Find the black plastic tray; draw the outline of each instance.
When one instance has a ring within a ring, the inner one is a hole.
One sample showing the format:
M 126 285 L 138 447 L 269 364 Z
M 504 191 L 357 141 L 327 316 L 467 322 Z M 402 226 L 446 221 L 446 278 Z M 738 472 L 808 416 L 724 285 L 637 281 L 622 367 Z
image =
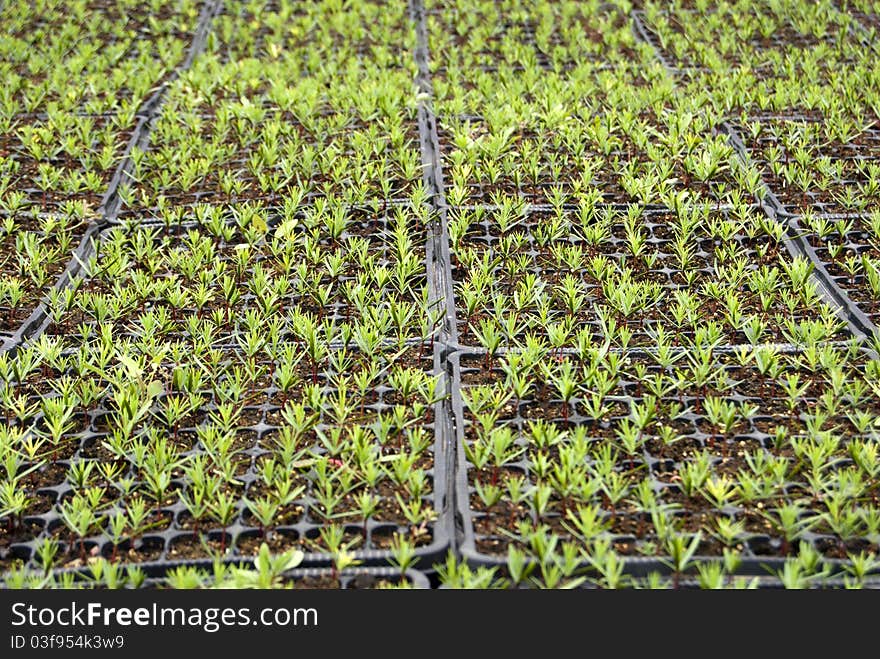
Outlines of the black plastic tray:
M 443 557 L 453 544 L 453 486 L 455 450 L 450 396 L 444 395 L 433 407 L 433 421 L 424 427 L 435 435 L 432 446 L 433 466 L 427 470 L 432 482 L 431 494 L 425 496 L 426 503 L 430 503 L 437 518 L 429 525 L 432 535 L 430 543 L 415 549 L 416 564 L 425 569 Z M 159 559 L 136 562 L 152 574 L 159 574 L 170 567 L 182 564 L 209 566 L 212 560 L 189 560 L 168 555 L 175 542 L 196 538 L 193 531 L 174 526 L 174 521 L 187 510 L 182 502 L 176 501 L 172 505 L 160 507 L 162 515 L 171 515 L 172 525 L 162 532 L 145 532 L 138 545 L 159 553 Z M 33 558 L 36 545 L 63 525 L 54 503 L 46 513 L 24 517 L 24 524 L 36 524 L 40 528 L 28 541 L 11 544 L 8 548 L 9 556 L 26 561 Z M 216 540 L 226 533 L 229 559 L 250 561 L 250 556 L 239 553 L 235 546 L 241 538 L 261 538 L 261 529 L 248 524 L 242 510 L 237 512 L 232 523 L 221 532 L 219 527 L 202 535 Z M 315 538 L 324 524 L 318 521 L 304 518 L 294 524 L 280 525 L 273 530 L 279 533 L 295 534 L 296 538 Z M 352 550 L 353 558 L 365 566 L 387 566 L 394 553 L 389 550 L 356 548 Z M 435 342 L 432 355 L 433 373 L 439 377 L 439 395 L 450 390 L 442 359 L 445 347 Z M 89 550 L 95 547 L 106 556 L 113 556 L 112 545 L 109 537 L 102 533 L 84 537 L 84 546 Z M 369 520 L 367 527 L 368 537 L 377 532 L 389 535 L 396 532 L 406 535 L 408 528 L 391 523 Z M 306 552 L 303 561 L 305 567 L 321 567 L 331 565 L 334 557 L 330 553 Z M 104 434 L 91 427 L 96 418 L 94 410 L 90 415 L 89 428 L 78 438 L 80 449 L 101 440 Z M 71 487 L 62 477 L 55 485 L 43 487 L 38 491 L 50 495 L 56 503 Z M 262 411 L 259 421 L 243 428 L 255 433 L 257 441 L 264 433 L 273 431 L 275 427 L 264 423 Z M 246 472 L 236 478 L 246 484 L 258 479 L 252 463 Z M 361 525 L 354 523 L 342 525 L 353 533 L 360 533 Z M 59 460 L 57 464 L 66 465 L 68 460 Z
M 197 56 L 203 49 L 214 18 L 222 9 L 224 0 L 207 0 L 203 6 L 199 16 L 192 42 L 185 58 L 171 73 L 159 87 L 136 111 L 137 123 L 123 153 L 122 158 L 102 197 L 98 212 L 99 216 L 87 229 L 66 267 L 54 284 L 54 290 L 59 291 L 71 285 L 72 280 L 81 273 L 83 264 L 87 261 L 93 250 L 93 243 L 102 229 L 116 222 L 121 202 L 119 195 L 120 186 L 128 183 L 134 165 L 130 155 L 135 147 L 143 149 L 148 145 L 150 128 L 157 117 L 169 85 L 191 66 Z M 3 341 L 0 353 L 13 351 L 21 344 L 35 337 L 46 319 L 46 296 L 11 336 Z
M 806 258 L 814 267 L 812 278 L 827 301 L 838 311 L 838 315 L 846 322 L 851 332 L 857 336 L 874 336 L 879 330 L 859 306 L 855 304 L 829 273 L 825 263 L 817 254 L 805 236 L 809 234 L 801 228 L 798 221 L 798 216 L 788 212 L 782 203 L 765 182 L 762 181 L 763 198 L 758 200 L 767 215 L 784 223 L 786 227 L 785 245 L 792 256 Z M 744 162 L 749 162 L 749 154 L 741 137 L 731 124 L 727 123 L 723 126 L 728 134 L 730 143 Z
M 462 357 L 474 357 L 480 354 L 461 351 L 449 356 L 453 393 L 452 400 L 457 442 L 456 505 L 456 519 L 457 549 L 467 564 L 473 567 L 494 567 L 504 571 L 506 567 L 506 556 L 483 553 L 477 546 L 478 535 L 475 522 L 479 514 L 472 510 L 469 503 L 473 491 L 468 482 L 469 463 L 464 452 L 465 415 L 462 395 L 462 367 L 460 361 Z M 781 584 L 772 574 L 784 568 L 786 559 L 781 557 L 755 555 L 747 552 L 741 559 L 740 564 L 734 576 L 760 576 L 763 583 L 777 587 Z M 666 576 L 673 576 L 673 570 L 662 557 L 621 556 L 624 566 L 623 573 L 629 577 L 644 578 L 654 573 Z M 846 559 L 822 558 L 823 565 L 830 569 L 832 575 L 845 574 Z M 696 554 L 691 564 L 722 561 L 721 557 Z M 817 539 L 821 536 L 805 533 L 804 538 L 809 541 Z M 592 568 L 586 563 L 580 566 L 589 574 Z M 688 575 L 679 575 L 683 580 Z M 634 355 L 638 350 L 631 351 Z

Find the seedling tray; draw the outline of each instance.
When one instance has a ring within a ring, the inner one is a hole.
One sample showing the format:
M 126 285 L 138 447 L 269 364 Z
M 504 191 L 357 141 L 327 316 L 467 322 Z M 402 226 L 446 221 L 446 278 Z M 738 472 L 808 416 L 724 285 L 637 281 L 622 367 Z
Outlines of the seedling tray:
M 784 239 L 768 249 L 768 236 L 748 236 L 748 221 L 756 228 L 764 213 L 757 207 L 745 209 L 752 215 L 730 239 L 710 233 L 710 223 L 734 219 L 727 210 L 718 211 L 708 205 L 694 209 L 699 217 L 706 214 L 692 234 L 687 272 L 681 271 L 674 245 L 677 212 L 653 210 L 639 211 L 635 222 L 645 257 L 632 257 L 630 237 L 625 225 L 627 211 L 617 207 L 597 207 L 591 214 L 591 229 L 604 216 L 606 228 L 600 244 L 590 244 L 584 239 L 578 212 L 563 210 L 561 223 L 552 210 L 537 211 L 530 207 L 521 215 L 514 212 L 514 226 L 503 232 L 494 217 L 501 215 L 497 207 L 464 212 L 449 211 L 453 222 L 462 217 L 466 231 L 459 240 L 460 250 L 474 266 L 468 267 L 453 245 L 452 258 L 459 346 L 466 349 L 475 347 L 484 320 L 493 317 L 496 298 L 523 294 L 521 283 L 528 276 L 543 284 L 545 293 L 551 297 L 551 317 L 527 327 L 538 315 L 538 309 L 528 304 L 518 310 L 520 332 L 512 336 L 505 326 L 502 347 L 509 348 L 523 344 L 527 332 L 545 338 L 547 323 L 574 322 L 563 347 L 574 347 L 579 332 L 586 330 L 598 339 L 607 332 L 610 321 L 631 331 L 630 347 L 646 347 L 656 342 L 650 325 L 660 326 L 681 345 L 693 340 L 701 312 L 724 325 L 721 343 L 732 345 L 755 342 L 744 333 L 744 327 L 730 324 L 737 317 L 726 312 L 726 303 L 707 297 L 702 286 L 718 280 L 718 264 L 728 265 L 739 259 L 747 260 L 746 277 L 774 269 L 779 276 L 771 294 L 774 301 L 768 309 L 757 289 L 743 282 L 737 286 L 738 318 L 758 317 L 765 326 L 759 342 L 787 342 L 792 332 L 783 319 L 795 324 L 822 316 L 813 305 L 798 301 L 793 312 L 787 304 L 798 296 L 785 271 L 788 261 Z M 650 287 L 652 298 L 626 315 L 619 305 L 626 300 L 613 298 L 624 272 L 621 263 L 625 263 L 633 285 Z M 487 261 L 491 263 L 489 290 L 483 293 L 485 303 L 469 315 L 464 293 L 474 289 Z M 574 281 L 581 304 L 572 317 L 561 285 L 566 280 Z M 699 309 L 690 318 L 675 315 L 681 294 Z M 552 240 L 542 246 L 536 236 L 556 225 L 560 224 L 561 240 Z M 558 251 L 560 244 L 567 250 L 575 250 L 583 267 L 574 270 Z M 591 271 L 588 266 L 597 259 L 608 265 L 609 270 Z M 846 338 L 844 333 L 831 331 L 833 338 Z M 524 265 L 514 274 L 512 263 Z M 832 318 L 831 309 L 825 308 L 825 316 Z
M 265 535 L 240 499 L 230 523 L 215 528 L 208 520 L 197 526 L 179 496 L 189 479 L 181 468 L 174 468 L 167 498 L 150 507 L 146 531 L 115 546 L 108 536 L 90 534 L 81 541 L 86 555 L 98 554 L 128 562 L 172 566 L 203 555 L 200 543 L 204 538 L 214 551 L 232 547 L 229 558 L 246 558 L 265 539 L 275 551 L 303 545 L 308 550 L 327 522 L 309 488 L 311 468 L 328 452 L 317 443 L 294 462 L 296 478 L 306 489 L 296 500 L 283 506 L 274 528 Z M 25 513 L 21 528 L 5 549 L 6 558 L 29 559 L 39 539 L 54 538 L 70 550 L 68 560 L 76 561 L 81 553 L 79 539 L 73 543 L 63 527 L 57 505 L 72 495 L 72 484 L 64 479 L 71 463 L 128 461 L 107 449 L 113 407 L 103 398 L 87 408 L 79 409 L 72 419 L 73 426 L 66 434 L 65 448 L 22 485 L 34 494 L 30 511 Z M 450 487 L 453 441 L 449 435 L 445 377 L 440 369 L 440 348 L 438 344 L 432 357 L 428 351 L 422 363 L 438 378 L 437 401 L 418 425 L 428 434 L 430 448 L 413 466 L 424 470 L 428 488 L 423 496 L 424 504 L 436 513 L 435 521 L 426 524 L 414 537 L 418 547 L 416 555 L 426 566 L 443 555 L 450 543 L 451 504 Z M 249 394 L 253 400 L 236 409 L 240 419 L 234 422 L 234 496 L 256 499 L 265 491 L 260 469 L 278 437 L 283 401 L 299 400 L 267 384 Z M 353 512 L 337 521 L 347 540 L 361 540 L 353 555 L 365 565 L 387 565 L 391 554 L 387 544 L 397 531 L 410 538 L 412 530 L 395 511 L 394 488 L 382 479 L 378 487 L 378 518 L 359 522 Z M 203 460 L 208 458 L 197 428 L 216 422 L 222 412 L 210 387 L 203 386 L 199 391 L 204 403 L 174 426 L 168 447 L 182 459 Z M 366 416 L 358 422 L 364 427 L 378 412 L 388 413 L 401 397 L 380 378 L 363 409 Z M 24 387 L 32 393 L 35 404 L 51 388 L 52 378 L 43 378 Z M 328 565 L 334 556 L 313 550 L 304 558 L 304 565 Z M 132 495 L 114 499 L 109 489 L 102 498 L 101 508 L 109 513 L 108 505 L 126 507 Z M 332 470 L 345 469 L 345 454 L 329 462 Z M 143 486 L 142 475 L 135 470 L 128 473 L 136 489 Z M 350 497 L 338 502 L 340 512 L 353 510 L 353 501 Z M 334 426 L 320 421 L 313 430 L 331 434 Z M 172 388 L 154 400 L 157 409 L 165 405 Z M 333 387 L 327 373 L 321 372 L 318 380 L 325 387 Z M 390 443 L 383 455 L 395 456 L 403 447 L 392 451 Z M 224 368 L 218 364 L 217 376 L 222 383 Z M 244 359 L 229 352 L 226 359 Z M 389 466 L 397 458 L 385 458 Z M 33 422 L 40 425 L 42 413 Z
M 85 202 L 87 209 L 97 207 L 97 219 L 79 223 L 82 238 L 67 264 L 52 263 L 49 271 L 59 275 L 52 288 L 57 292 L 61 291 L 79 274 L 82 264 L 90 254 L 91 243 L 100 229 L 114 222 L 119 209 L 120 200 L 119 196 L 120 186 L 128 182 L 133 167 L 132 148 L 146 148 L 151 123 L 159 110 L 167 87 L 182 71 L 190 67 L 198 54 L 204 47 L 212 19 L 222 6 L 222 0 L 211 0 L 204 3 L 197 22 L 191 44 L 184 60 L 163 77 L 155 92 L 140 105 L 134 116 L 135 123 L 132 128 L 120 127 L 115 136 L 118 147 L 125 142 L 120 161 L 112 175 L 108 170 L 101 175 L 106 188 L 100 197 L 93 193 L 62 195 L 42 189 L 35 189 L 34 171 L 37 161 L 24 155 L 23 171 L 16 174 L 16 188 L 34 203 L 41 214 L 50 211 L 67 213 L 66 204 Z M 28 290 L 24 299 L 17 310 L 6 309 L 6 324 L 0 324 L 0 331 L 5 335 L 1 352 L 12 350 L 35 334 L 45 318 L 45 290 Z M 111 120 L 103 114 L 94 118 L 96 127 L 109 126 Z M 22 150 L 20 146 L 0 144 L 0 152 Z M 69 163 L 53 161 L 52 166 L 63 166 Z
M 847 324 L 850 332 L 856 336 L 874 336 L 878 331 L 874 319 L 876 312 L 875 294 L 868 284 L 864 270 L 861 276 L 843 272 L 844 258 L 834 259 L 825 245 L 831 241 L 816 234 L 814 228 L 823 223 L 829 226 L 850 226 L 841 234 L 838 230 L 838 237 L 847 241 L 845 255 L 859 254 L 865 252 L 873 255 L 872 233 L 867 230 L 869 219 L 862 215 L 815 213 L 809 208 L 809 217 L 792 213 L 763 179 L 759 200 L 765 213 L 771 218 L 786 223 L 786 246 L 791 256 L 804 258 L 811 262 L 814 269 L 812 276 L 822 294 Z M 725 129 L 728 133 L 731 143 L 746 164 L 751 160 L 750 152 L 743 142 L 742 136 L 735 125 L 726 124 Z
M 556 72 L 573 70 L 586 64 L 602 65 L 601 55 L 612 56 L 618 53 L 596 52 L 606 50 L 602 34 L 607 24 L 597 20 L 597 16 L 582 12 L 569 5 L 562 16 L 559 11 L 541 13 L 519 14 L 514 18 L 504 15 L 500 8 L 497 14 L 490 11 L 481 13 L 477 28 L 484 46 L 475 62 L 468 62 L 469 68 L 477 67 L 483 72 L 495 72 L 499 61 L 504 62 L 504 71 L 521 71 L 527 68 L 514 62 L 521 61 L 532 71 L 536 68 Z M 426 12 L 432 33 L 437 35 L 437 40 L 432 44 L 445 58 L 454 57 L 471 38 L 470 30 L 462 32 L 457 13 L 434 3 L 428 3 L 429 8 Z M 599 15 L 611 22 L 616 29 L 626 22 L 626 15 L 609 3 Z M 447 68 L 439 66 L 434 69 L 435 74 L 444 74 Z M 542 33 L 540 38 L 536 33 L 538 29 Z
M 685 390 L 677 401 L 687 412 L 674 423 L 677 432 L 686 437 L 685 443 L 671 452 L 650 441 L 636 454 L 620 458 L 622 473 L 646 472 L 658 500 L 683 506 L 674 514 L 687 534 L 703 530 L 702 540 L 693 560 L 697 563 L 720 561 L 722 542 L 705 531 L 709 526 L 703 514 L 692 508 L 693 500 L 683 492 L 679 478 L 694 452 L 709 451 L 722 473 L 736 473 L 733 465 L 740 462 L 745 469 L 744 450 L 786 456 L 791 451 L 777 446 L 772 433 L 777 423 L 792 428 L 792 436 L 797 436 L 803 421 L 787 412 L 778 385 L 771 386 L 757 370 L 733 365 L 733 354 L 718 353 L 717 358 L 735 385 L 722 397 L 729 402 L 758 406 L 755 416 L 720 445 L 704 413 L 705 393 Z M 495 360 L 487 372 L 483 354 L 459 352 L 450 355 L 458 455 L 457 495 L 459 550 L 469 564 L 503 568 L 506 564 L 507 545 L 514 540 L 506 533 L 515 533 L 515 519 L 536 519 L 534 509 L 527 501 L 514 505 L 503 499 L 499 507 L 487 509 L 476 493 L 473 482 L 478 473 L 467 457 L 466 446 L 473 441 L 473 419 L 462 398 L 471 388 L 503 381 Z M 598 424 L 578 410 L 578 401 L 572 400 L 570 413 L 561 415 L 562 401 L 540 392 L 515 404 L 511 401 L 502 409 L 495 427 L 508 426 L 515 432 L 517 448 L 529 447 L 522 433 L 528 431 L 530 421 L 554 422 L 560 429 L 586 426 L 588 439 L 597 447 L 614 442 L 614 429 L 627 417 L 631 402 L 644 402 L 645 387 L 625 374 L 609 397 L 607 416 Z M 764 521 L 761 510 L 770 510 L 772 503 L 720 507 L 718 515 L 747 520 L 744 534 L 735 543 L 742 556 L 736 574 L 758 576 L 781 570 L 792 547 Z M 643 556 L 639 547 L 654 547 L 652 538 L 641 535 L 653 522 L 622 502 L 617 510 L 606 501 L 599 505 L 609 513 L 607 537 L 624 562 L 626 575 L 643 578 L 653 572 L 670 575 L 669 556 Z M 842 571 L 847 563 L 836 555 L 845 545 L 826 530 L 815 527 L 799 537 L 824 556 L 823 563 L 833 571 Z M 564 517 L 557 506 L 556 512 L 545 513 L 540 521 L 548 525 L 551 535 L 579 542 L 569 529 L 561 524 Z M 503 466 L 501 475 L 525 476 L 526 482 L 535 483 L 526 454 Z M 842 354 L 851 349 L 856 370 L 871 362 L 869 355 L 856 348 L 838 348 Z M 811 388 L 795 401 L 796 409 L 810 409 L 819 390 Z M 840 431 L 845 438 L 873 442 L 851 427 Z M 793 495 L 804 487 L 795 479 L 780 490 Z M 626 356 L 636 363 L 647 355 L 634 350 Z M 857 552 L 864 546 L 856 538 L 847 551 Z M 848 377 L 861 378 L 855 370 Z M 681 449 L 695 441 L 694 448 Z M 797 351 L 790 356 L 799 360 Z M 859 406 L 850 411 L 858 414 Z
M 135 285 L 138 277 L 180 280 L 185 287 L 191 285 L 193 272 L 183 273 L 207 246 L 225 266 L 234 267 L 248 241 L 243 235 L 243 225 L 234 221 L 234 215 L 249 209 L 266 219 L 266 234 L 256 240 L 250 239 L 248 263 L 236 300 L 224 311 L 227 327 L 212 337 L 216 343 L 234 343 L 235 328 L 262 303 L 245 284 L 258 267 L 273 280 L 277 267 L 289 272 L 292 264 L 283 265 L 285 248 L 267 246 L 278 229 L 282 217 L 271 210 L 245 204 L 212 209 L 220 211 L 217 224 L 182 220 L 172 226 L 151 224 L 100 231 L 94 226 L 89 229 L 55 288 L 58 293 L 75 282 L 78 291 L 72 299 L 85 303 L 78 308 L 69 302 L 53 311 L 53 305 L 44 301 L 8 342 L 7 349 L 32 340 L 45 331 L 51 336 L 66 336 L 80 329 L 83 323 L 94 328 L 99 324 L 93 295 L 110 302 L 118 295 L 120 285 L 135 296 L 125 304 L 120 316 L 133 322 L 120 324 L 115 331 L 120 337 L 137 338 L 143 334 L 138 328 L 144 315 L 151 316 L 156 305 L 161 307 L 169 301 Z M 380 342 L 417 344 L 432 337 L 442 314 L 435 308 L 437 295 L 431 287 L 437 283 L 424 271 L 435 272 L 433 242 L 424 243 L 418 228 L 406 228 L 414 249 L 426 249 L 426 262 L 411 264 L 422 269 L 403 292 L 392 295 L 389 289 L 381 303 L 384 307 L 390 300 L 411 310 L 404 325 L 390 325 Z M 346 285 L 358 284 L 361 273 L 355 255 L 343 253 L 347 264 L 336 279 L 324 277 L 335 284 L 329 297 L 321 303 L 291 289 L 276 296 L 274 315 L 289 328 L 290 320 L 282 317 L 285 310 L 297 309 L 333 319 L 336 323 L 350 323 L 362 315 L 346 296 Z M 399 260 L 393 253 L 391 209 L 377 215 L 371 210 L 349 209 L 350 227 L 338 238 L 335 249 L 329 243 L 323 247 L 329 255 L 344 248 L 350 237 L 362 242 L 366 256 L 375 265 L 393 269 Z M 201 308 L 189 303 L 165 310 L 161 327 L 164 339 L 185 338 L 191 334 L 190 317 L 210 318 L 217 305 L 224 306 L 218 280 L 209 285 L 214 300 Z M 162 263 L 159 271 L 150 271 L 139 262 L 146 254 Z M 133 265 L 124 274 L 113 269 L 120 254 Z M 289 237 L 293 241 L 301 234 L 302 228 L 293 230 Z M 320 272 L 315 265 L 311 274 Z
M 380 76 L 401 88 L 411 84 L 412 60 L 408 50 L 411 26 L 399 7 L 393 12 L 376 3 L 363 3 L 347 14 L 345 25 L 324 20 L 332 11 L 328 6 L 307 4 L 282 11 L 270 6 L 258 11 L 241 5 L 230 6 L 217 20 L 210 49 L 195 63 L 200 75 L 178 82 L 167 95 L 165 111 L 155 120 L 151 147 L 135 171 L 137 195 L 120 214 L 120 218 L 136 221 L 160 202 L 173 206 L 263 200 L 276 204 L 285 198 L 290 187 L 300 187 L 313 198 L 336 194 L 355 204 L 381 198 L 383 206 L 409 196 L 422 173 L 418 170 L 418 135 L 413 109 L 391 97 L 387 101 L 407 115 L 399 127 L 403 144 L 390 142 L 387 122 L 375 133 L 376 123 L 389 121 L 386 116 L 362 116 L 364 87 L 360 82 Z M 360 22 L 367 26 L 374 20 L 394 34 L 395 47 L 374 43 L 367 30 L 354 27 Z M 364 161 L 357 159 L 365 142 L 384 142 Z M 366 71 L 346 70 L 341 64 L 351 58 L 359 58 Z M 340 184 L 338 171 L 327 171 L 338 167 L 359 179 Z M 221 79 L 223 83 L 201 90 L 201 80 Z M 414 173 L 389 165 L 402 158 Z M 377 48 L 385 52 L 381 65 L 371 65 L 371 58 L 379 58 Z M 382 166 L 378 172 L 364 172 L 368 166 Z M 339 94 L 340 87 L 350 87 L 350 94 Z M 321 43 L 327 52 L 316 51 Z M 331 85 L 335 93 L 324 92 Z
M 878 195 L 860 191 L 869 182 L 869 175 L 865 168 L 878 163 L 877 153 L 880 146 L 880 130 L 870 126 L 856 126 L 858 132 L 847 141 L 825 135 L 823 131 L 828 123 L 821 112 L 782 116 L 754 114 L 746 118 L 749 124 L 760 123 L 762 130 L 756 138 L 748 137 L 748 129 L 742 125 L 742 119 L 736 127 L 746 144 L 749 156 L 761 169 L 769 186 L 775 193 L 785 211 L 793 215 L 806 211 L 818 214 L 858 215 L 863 210 L 845 205 L 847 199 L 856 199 L 869 209 Z M 802 171 L 808 173 L 806 189 L 801 189 L 801 181 L 787 181 L 783 174 L 776 174 L 772 168 L 773 164 L 793 167 L 796 174 Z M 814 162 L 820 160 L 832 163 L 842 171 L 832 174 L 822 190 L 819 182 L 827 176 Z M 792 147 L 785 143 L 803 129 L 820 131 L 817 135 L 797 140 Z M 804 157 L 794 151 L 798 146 L 807 149 L 813 162 L 803 166 L 798 159 Z

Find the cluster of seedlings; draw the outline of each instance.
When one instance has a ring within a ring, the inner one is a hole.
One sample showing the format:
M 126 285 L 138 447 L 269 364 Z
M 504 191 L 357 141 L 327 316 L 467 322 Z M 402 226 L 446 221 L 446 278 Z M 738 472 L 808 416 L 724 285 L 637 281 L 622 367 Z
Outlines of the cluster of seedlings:
M 60 2 L 49 0 L 35 9 L 27 2 L 8 2 L 0 10 L 0 74 L 5 82 L 0 92 L 0 313 L 0 337 L 10 336 L 35 307 L 66 265 L 90 222 L 95 221 L 105 192 L 139 118 L 140 108 L 184 56 L 202 3 L 195 0 L 154 0 L 150 2 L 87 0 Z

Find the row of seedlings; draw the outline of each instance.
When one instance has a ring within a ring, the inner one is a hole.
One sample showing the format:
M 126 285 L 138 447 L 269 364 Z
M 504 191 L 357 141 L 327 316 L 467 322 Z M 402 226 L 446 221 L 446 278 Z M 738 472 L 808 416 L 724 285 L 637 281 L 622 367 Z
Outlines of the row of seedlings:
M 753 202 L 762 180 L 757 166 L 740 160 L 723 129 L 728 116 L 707 91 L 680 88 L 679 71 L 663 65 L 630 20 L 629 4 L 511 2 L 428 3 L 433 78 L 442 144 L 460 351 L 451 357 L 459 448 L 458 505 L 464 522 L 462 552 L 466 562 L 440 565 L 441 577 L 452 584 L 561 585 L 674 585 L 729 586 L 865 584 L 876 565 L 876 359 L 850 336 L 813 284 L 809 260 L 789 255 L 785 225 Z M 564 65 L 571 49 L 588 49 L 572 68 Z
M 523 345 L 536 336 L 559 348 L 572 348 L 595 332 L 605 332 L 616 347 L 651 345 L 658 331 L 665 331 L 681 343 L 699 334 L 724 343 L 793 342 L 806 331 L 819 331 L 819 338 L 844 338 L 837 317 L 820 299 L 810 280 L 811 264 L 787 254 L 784 225 L 767 217 L 749 196 L 750 187 L 757 189 L 758 171 L 742 164 L 719 127 L 724 117 L 698 105 L 706 96 L 676 97 L 673 82 L 653 61 L 652 49 L 634 39 L 629 23 L 614 11 L 606 14 L 575 4 L 595 21 L 592 31 L 612 43 L 601 67 L 585 61 L 578 74 L 538 69 L 529 74 L 505 69 L 499 54 L 497 66 L 482 72 L 469 58 L 465 42 L 482 54 L 487 48 L 480 36 L 448 37 L 450 23 L 470 20 L 482 29 L 503 14 L 447 10 L 447 24 L 434 14 L 432 52 L 449 216 L 449 232 L 460 344 L 494 350 Z M 640 72 L 626 73 L 636 49 L 645 62 Z M 616 57 L 626 60 L 612 75 L 604 67 Z M 819 330 L 807 329 L 804 320 L 820 320 Z M 545 190 L 536 202 L 533 190 Z
M 96 219 L 103 195 L 138 122 L 137 113 L 142 104 L 183 57 L 192 37 L 202 3 L 197 0 L 154 0 L 150 2 L 87 0 L 68 2 L 47 1 L 34 8 L 28 2 L 10 1 L 0 8 L 0 73 L 5 83 L 0 93 L 0 270 L 0 339 L 10 339 L 62 273 L 90 223 Z
M 10 532 L 4 563 L 15 574 L 41 566 L 85 569 L 100 558 L 160 579 L 177 566 L 199 582 L 212 583 L 213 564 L 250 562 L 265 546 L 274 555 L 303 551 L 302 565 L 328 566 L 333 583 L 358 564 L 394 565 L 400 576 L 417 561 L 444 554 L 448 541 L 443 424 L 438 423 L 445 387 L 433 338 L 438 319 L 427 285 L 425 235 L 428 218 L 415 119 L 412 28 L 405 9 L 364 1 L 352 5 L 248 2 L 228 6 L 217 18 L 205 52 L 171 87 L 151 135 L 150 149 L 135 153 L 134 184 L 125 188 L 118 226 L 103 232 L 79 286 L 55 297 L 44 334 L 4 364 L 5 457 L 16 467 L 6 473 Z

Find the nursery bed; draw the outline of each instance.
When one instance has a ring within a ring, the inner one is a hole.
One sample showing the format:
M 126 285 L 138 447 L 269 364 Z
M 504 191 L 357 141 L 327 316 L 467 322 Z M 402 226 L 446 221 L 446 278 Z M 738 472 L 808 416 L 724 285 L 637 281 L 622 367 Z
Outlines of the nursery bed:
M 876 588 L 880 545 L 878 426 L 880 415 L 878 128 L 874 2 L 707 2 L 490 0 L 164 2 L 117 6 L 77 0 L 67 16 L 56 2 L 27 19 L 11 4 L 7 44 L 46 42 L 5 64 L 12 92 L 0 92 L 0 474 L 0 581 L 7 586 L 197 588 L 258 585 L 300 588 L 471 587 Z M 80 61 L 97 45 L 120 56 L 113 64 Z M 95 82 L 92 91 L 63 93 L 81 69 Z M 66 60 L 57 52 L 78 29 L 89 36 Z

